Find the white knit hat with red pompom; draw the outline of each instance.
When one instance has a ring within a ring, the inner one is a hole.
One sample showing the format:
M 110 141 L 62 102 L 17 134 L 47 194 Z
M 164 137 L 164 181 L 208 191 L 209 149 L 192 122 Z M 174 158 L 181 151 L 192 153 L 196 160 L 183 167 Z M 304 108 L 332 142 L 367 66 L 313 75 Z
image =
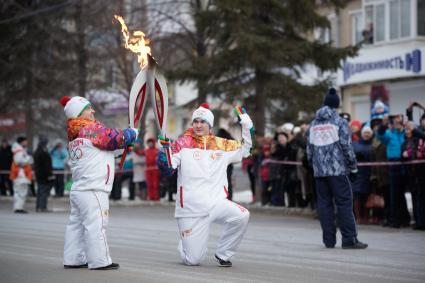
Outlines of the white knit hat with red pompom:
M 207 122 L 210 126 L 211 127 L 213 127 L 214 123 L 214 116 L 207 103 L 204 103 L 200 105 L 200 107 L 195 110 L 192 115 L 192 121 L 199 118 Z
M 64 111 L 66 116 L 69 120 L 71 118 L 75 118 L 79 117 L 84 110 L 92 104 L 86 99 L 86 98 L 78 96 L 71 97 L 67 96 L 63 96 L 60 100 L 60 104 L 64 107 Z

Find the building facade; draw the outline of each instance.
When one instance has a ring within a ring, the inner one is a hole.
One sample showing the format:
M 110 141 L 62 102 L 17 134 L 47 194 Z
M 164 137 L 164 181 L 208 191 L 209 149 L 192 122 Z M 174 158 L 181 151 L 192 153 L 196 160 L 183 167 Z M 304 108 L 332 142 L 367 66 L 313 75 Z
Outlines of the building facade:
M 425 0 L 358 0 L 349 2 L 343 10 L 338 12 L 326 11 L 332 25 L 328 36 L 335 46 L 342 47 L 362 43 L 357 56 L 346 60 L 337 74 L 336 82 L 342 96 L 342 111 L 351 113 L 353 119 L 368 121 L 375 101 L 380 100 L 388 106 L 390 114 L 403 114 L 410 103 L 415 101 L 425 105 Z M 419 118 L 419 110 L 414 110 L 414 118 Z

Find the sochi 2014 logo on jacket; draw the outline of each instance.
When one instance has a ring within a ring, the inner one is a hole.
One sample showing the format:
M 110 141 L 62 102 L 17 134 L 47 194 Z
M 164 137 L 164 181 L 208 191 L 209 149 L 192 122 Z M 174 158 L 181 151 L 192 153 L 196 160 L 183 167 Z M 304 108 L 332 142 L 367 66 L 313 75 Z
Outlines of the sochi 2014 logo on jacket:
M 193 156 L 194 159 L 196 160 L 200 160 L 201 158 L 201 152 L 197 150 L 198 151 L 194 151 Z
M 69 156 L 71 160 L 75 162 L 76 161 L 82 158 L 83 154 L 81 147 L 84 143 L 83 139 L 77 139 L 75 140 L 70 142 L 68 146 L 69 150 Z
M 213 160 L 219 159 L 221 158 L 223 154 L 220 152 L 213 152 L 212 154 L 211 152 L 210 158 Z
M 328 124 L 325 124 L 321 125 L 317 125 L 312 127 L 310 131 L 310 143 L 316 146 L 324 146 L 332 144 L 338 141 L 339 139 L 338 131 L 338 127 L 336 125 Z

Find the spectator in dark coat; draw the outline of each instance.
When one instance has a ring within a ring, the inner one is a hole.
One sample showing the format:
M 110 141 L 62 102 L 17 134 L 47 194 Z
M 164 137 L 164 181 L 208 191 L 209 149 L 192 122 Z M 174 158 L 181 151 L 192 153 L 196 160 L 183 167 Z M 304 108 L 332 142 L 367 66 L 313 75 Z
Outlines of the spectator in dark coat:
M 371 169 L 371 184 L 373 192 L 384 198 L 384 206 L 383 210 L 377 209 L 378 208 L 373 209 L 373 222 L 376 223 L 382 222 L 383 226 L 388 226 L 390 217 L 390 198 L 389 175 L 389 170 L 388 166 L 373 166 Z M 371 162 L 387 162 L 386 145 L 378 139 L 374 137 L 372 144 L 372 149 L 370 159 Z M 378 118 L 371 119 L 371 125 L 374 132 L 375 136 L 381 123 L 382 123 L 382 119 Z
M 2 170 L 9 171 L 11 167 L 13 159 L 13 154 L 11 148 L 11 147 L 6 139 L 3 139 L 1 144 L 0 151 L 0 170 Z M 6 174 L 0 174 L 0 194 L 5 196 L 6 195 L 8 190 L 10 195 L 13 195 L 13 184 L 11 180 L 9 179 L 9 175 L 8 173 Z
M 371 167 L 365 166 L 363 167 L 359 167 L 357 179 L 353 182 L 352 187 L 354 198 L 354 210 L 357 222 L 357 223 L 362 224 L 368 224 L 368 211 L 366 207 L 366 203 L 369 195 L 371 191 L 371 185 L 370 181 L 371 175 Z M 372 129 L 368 126 L 364 126 L 361 131 L 361 137 L 359 141 L 353 142 L 353 149 L 356 156 L 357 161 L 362 162 L 369 162 L 370 160 L 372 149 L 372 141 L 373 133 Z
M 424 180 L 425 170 L 425 164 L 409 164 L 406 168 L 406 181 L 410 190 L 412 197 L 413 212 L 415 223 L 414 229 L 419 230 L 425 230 L 425 184 Z M 425 134 L 421 127 L 415 128 L 413 122 L 409 122 L 406 127 L 405 134 L 405 141 L 402 146 L 402 156 L 403 160 L 423 160 L 425 153 Z M 425 113 L 423 117 L 425 121 Z
M 302 186 L 302 182 L 300 176 L 300 166 L 288 165 L 290 166 L 285 166 L 286 172 L 287 180 L 285 184 L 285 188 L 288 196 L 289 207 L 305 207 L 305 201 L 303 198 Z M 293 129 L 298 131 L 293 133 L 293 138 L 288 144 L 288 161 L 301 161 L 305 153 L 306 145 L 306 141 L 305 137 L 298 126 Z
M 285 206 L 284 193 L 285 171 L 285 167 L 280 164 L 276 163 L 271 163 L 270 168 L 269 179 L 272 185 L 271 200 L 271 204 L 275 206 Z M 283 161 L 287 159 L 288 153 L 288 149 L 287 145 L 288 135 L 285 133 L 281 132 L 276 134 L 274 142 L 271 148 L 271 159 L 274 161 Z
M 52 187 L 52 182 L 55 178 L 52 171 L 52 160 L 50 155 L 47 150 L 47 146 L 48 140 L 44 137 L 40 137 L 40 139 L 36 150 L 34 154 L 34 167 L 38 189 L 37 193 L 36 210 L 38 212 L 48 212 L 47 206 L 47 202 L 50 191 Z
M 272 190 L 270 178 L 270 168 L 271 164 L 269 163 L 270 159 L 270 145 L 268 144 L 264 144 L 259 154 L 259 160 L 261 160 L 261 163 L 259 171 L 260 171 L 261 191 L 261 204 L 264 206 L 270 204 L 271 196 L 271 190 Z
M 229 164 L 227 168 L 227 172 L 228 188 L 227 187 L 228 194 L 227 198 L 230 200 L 232 200 L 233 196 L 233 187 L 232 180 L 233 168 L 234 170 L 233 164 Z M 220 128 L 216 135 L 217 137 L 224 138 L 229 140 L 233 140 L 233 138 L 229 132 L 222 128 Z

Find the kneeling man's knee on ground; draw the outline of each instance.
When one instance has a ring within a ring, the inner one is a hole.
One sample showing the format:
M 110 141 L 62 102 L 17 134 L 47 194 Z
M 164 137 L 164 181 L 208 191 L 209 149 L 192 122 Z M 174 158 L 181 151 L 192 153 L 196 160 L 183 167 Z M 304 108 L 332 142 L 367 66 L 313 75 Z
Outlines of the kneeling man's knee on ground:
M 205 253 L 201 253 L 200 252 L 196 253 L 187 253 L 186 252 L 185 257 L 183 260 L 186 265 L 200 265 L 201 261 L 203 260 L 204 256 Z

